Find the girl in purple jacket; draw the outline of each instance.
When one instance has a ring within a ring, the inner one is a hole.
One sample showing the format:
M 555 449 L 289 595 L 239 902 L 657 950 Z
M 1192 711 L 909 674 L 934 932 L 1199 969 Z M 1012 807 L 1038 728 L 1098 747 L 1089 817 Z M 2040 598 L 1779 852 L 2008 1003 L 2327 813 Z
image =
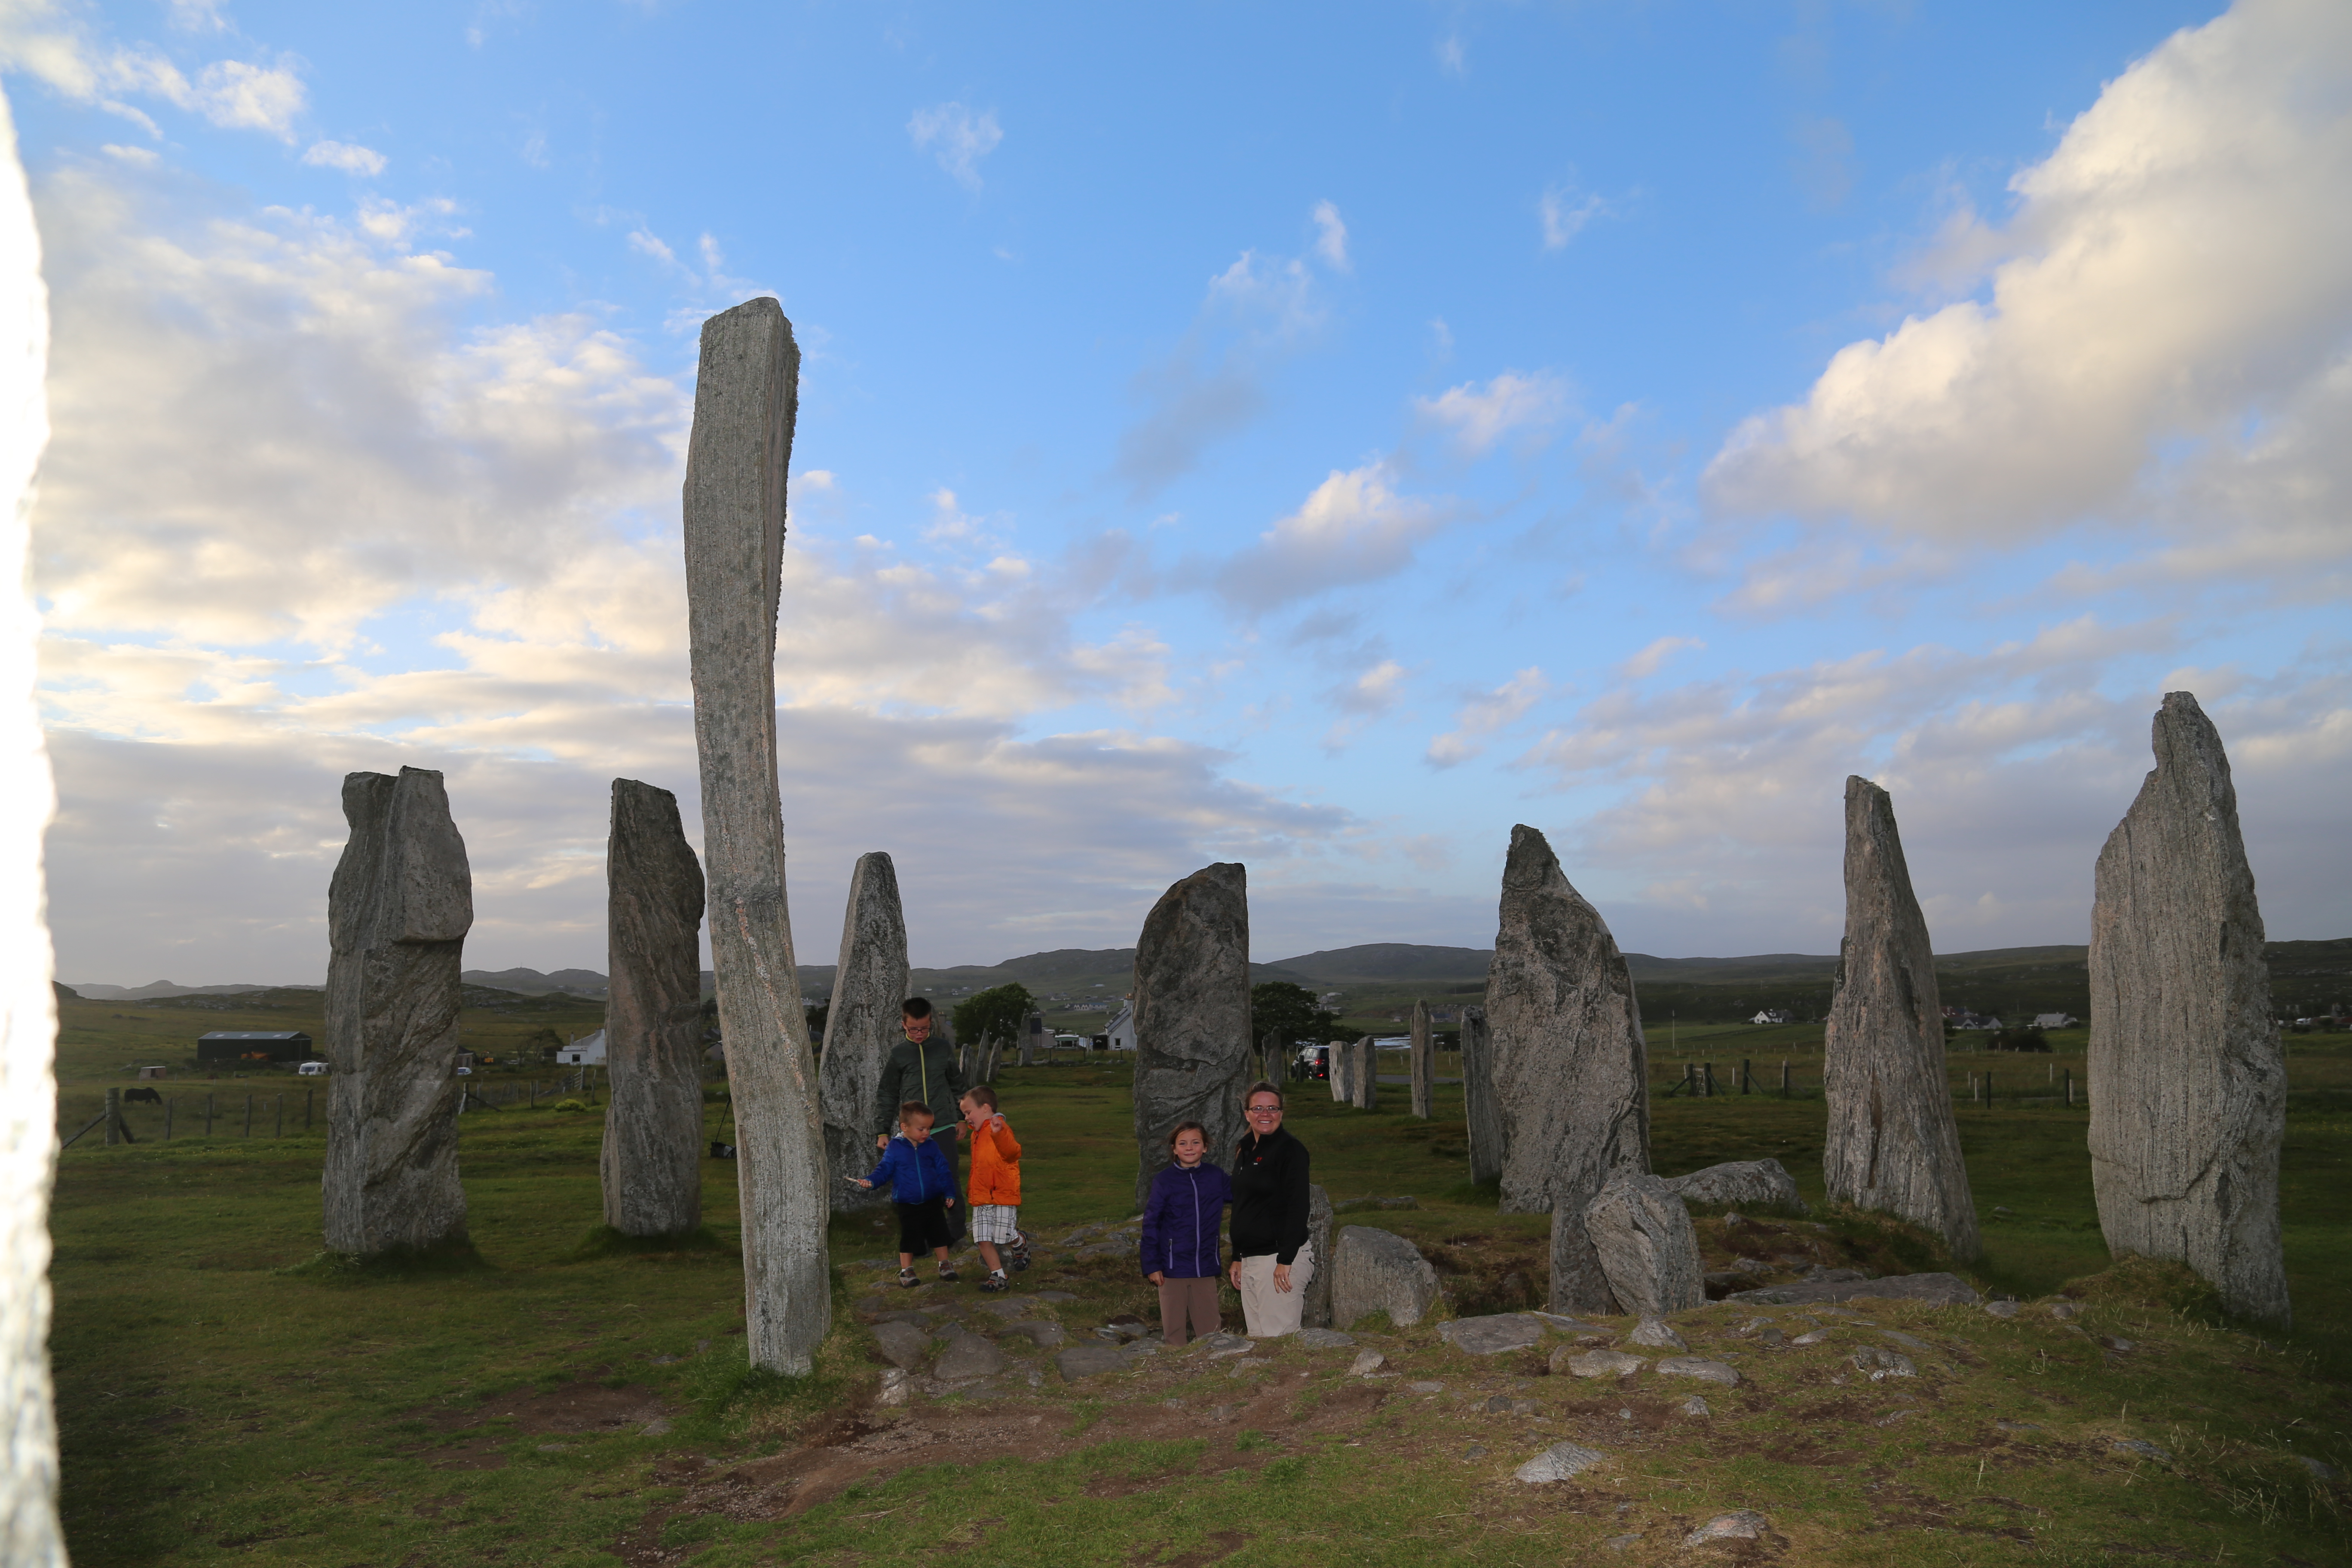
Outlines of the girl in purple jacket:
M 1171 1348 L 1186 1344 L 1190 1338 L 1219 1331 L 1220 1233 L 1224 1210 L 1233 1194 L 1226 1173 L 1206 1160 L 1205 1131 L 1198 1121 L 1180 1123 L 1169 1138 L 1174 1163 L 1155 1174 L 1145 1206 L 1140 1244 L 1141 1268 L 1159 1289 L 1164 1343 Z

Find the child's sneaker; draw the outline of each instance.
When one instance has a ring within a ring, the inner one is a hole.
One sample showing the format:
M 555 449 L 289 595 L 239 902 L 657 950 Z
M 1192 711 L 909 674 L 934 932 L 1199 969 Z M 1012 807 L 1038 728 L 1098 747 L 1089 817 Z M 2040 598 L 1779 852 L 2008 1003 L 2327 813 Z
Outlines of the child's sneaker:
M 960 1277 L 955 1268 L 949 1263 L 941 1262 L 939 1268 L 939 1279 L 943 1282 L 957 1282 Z
M 979 1289 L 985 1292 L 996 1293 L 1009 1289 L 1009 1282 L 1004 1272 L 1001 1270 L 992 1271 L 988 1278 L 980 1284 Z
M 898 1283 L 902 1288 L 912 1289 L 919 1285 L 919 1280 L 914 1269 L 910 1267 L 901 1268 L 898 1272 Z

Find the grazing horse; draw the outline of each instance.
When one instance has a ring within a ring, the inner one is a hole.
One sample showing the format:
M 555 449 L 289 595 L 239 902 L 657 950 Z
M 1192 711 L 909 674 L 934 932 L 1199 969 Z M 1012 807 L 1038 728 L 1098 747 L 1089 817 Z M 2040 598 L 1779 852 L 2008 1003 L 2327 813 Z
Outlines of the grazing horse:
M 122 1101 L 126 1103 L 142 1101 L 161 1104 L 163 1097 L 157 1089 L 151 1088 L 134 1088 L 124 1089 L 121 1096 Z

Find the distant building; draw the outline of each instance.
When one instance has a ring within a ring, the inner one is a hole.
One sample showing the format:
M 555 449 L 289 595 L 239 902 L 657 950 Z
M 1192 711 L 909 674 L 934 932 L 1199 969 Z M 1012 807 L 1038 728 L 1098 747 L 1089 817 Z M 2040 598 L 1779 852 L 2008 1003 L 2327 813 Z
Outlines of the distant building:
M 302 1061 L 313 1056 L 313 1037 L 300 1031 L 216 1031 L 199 1037 L 196 1054 L 200 1062 L 234 1061 L 258 1054 L 273 1061 Z
M 2074 1016 L 2061 1012 L 2037 1015 L 2033 1020 L 2032 1026 L 2042 1030 L 2069 1028 L 2074 1026 L 2077 1021 Z
M 1751 1018 L 1750 1023 L 1756 1025 L 1780 1025 L 1793 1022 L 1791 1015 L 1785 1010 L 1769 1009 L 1761 1010 Z
M 1137 1045 L 1133 1007 L 1130 1001 L 1123 1004 L 1110 1024 L 1108 1036 L 1110 1050 L 1136 1050 Z
M 576 1066 L 604 1065 L 606 1058 L 606 1032 L 600 1029 L 591 1034 L 572 1040 L 557 1051 L 558 1065 Z

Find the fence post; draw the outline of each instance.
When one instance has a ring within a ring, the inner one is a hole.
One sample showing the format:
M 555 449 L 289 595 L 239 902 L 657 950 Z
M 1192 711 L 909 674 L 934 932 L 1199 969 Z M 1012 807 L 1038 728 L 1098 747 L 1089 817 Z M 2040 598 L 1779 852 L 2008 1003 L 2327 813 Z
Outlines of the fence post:
M 2074 1077 L 2070 1068 L 2064 1072 L 2064 1102 L 2070 1109 L 2074 1103 Z
M 105 1121 L 104 1142 L 108 1147 L 115 1146 L 121 1141 L 119 1135 L 121 1123 L 121 1092 L 119 1088 L 110 1087 L 105 1091 Z
M 1752 1060 L 1748 1058 L 1742 1058 L 1740 1068 L 1740 1093 L 1745 1096 L 1752 1090 Z
M 170 1141 L 173 1133 L 173 1112 L 176 1102 L 175 1099 L 165 1099 L 165 1119 L 163 1137 L 164 1141 Z
M 208 1092 L 205 1099 L 205 1136 L 208 1138 L 212 1135 L 215 1112 L 215 1096 Z
M 1717 1085 L 1713 1073 L 1711 1062 L 1702 1064 L 1704 1093 L 1706 1097 L 1713 1098 L 1717 1092 Z
M 1784 1059 L 1781 1069 L 1780 1092 L 1784 1099 L 1790 1098 L 1791 1093 L 1790 1066 L 1788 1060 Z
M 275 1111 L 276 1118 L 274 1136 L 282 1139 L 284 1131 L 284 1111 L 285 1097 L 282 1090 L 276 1100 Z
M 1984 1075 L 1985 1093 L 1985 1107 L 1989 1112 L 1994 1108 L 1993 1100 L 1993 1074 L 1988 1069 Z
M 249 1093 L 246 1098 L 243 1136 L 247 1138 L 251 1136 L 255 1096 Z

